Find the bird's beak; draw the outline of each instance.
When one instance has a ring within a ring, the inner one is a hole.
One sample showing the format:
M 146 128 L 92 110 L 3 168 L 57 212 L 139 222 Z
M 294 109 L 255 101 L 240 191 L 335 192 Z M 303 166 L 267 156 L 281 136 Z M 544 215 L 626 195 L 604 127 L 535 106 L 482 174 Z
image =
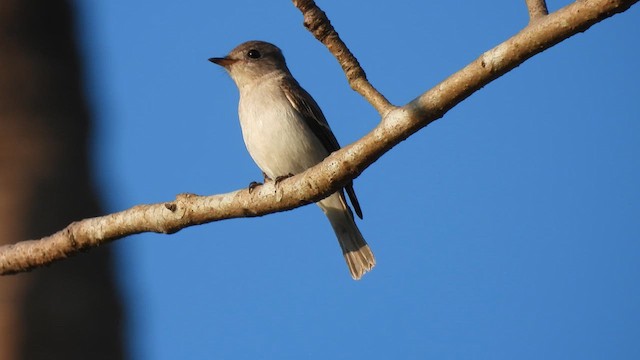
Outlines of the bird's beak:
M 222 58 L 213 58 L 207 59 L 211 62 L 224 67 L 226 68 L 235 63 L 236 61 L 237 63 L 237 59 L 233 59 L 226 57 Z

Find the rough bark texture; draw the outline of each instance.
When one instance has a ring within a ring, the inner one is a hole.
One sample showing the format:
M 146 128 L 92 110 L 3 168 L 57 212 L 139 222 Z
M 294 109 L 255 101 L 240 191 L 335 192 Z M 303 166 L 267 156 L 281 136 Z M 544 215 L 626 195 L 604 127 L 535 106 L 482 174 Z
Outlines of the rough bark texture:
M 33 1 L 5 0 L 0 5 L 0 244 L 6 244 L 24 238 L 37 238 L 60 229 L 75 219 L 98 215 L 100 208 L 91 182 L 88 159 L 89 117 L 81 83 L 81 70 L 74 40 L 72 11 L 68 2 L 60 0 Z M 109 249 L 104 248 L 55 265 L 45 271 L 0 278 L 0 359 L 123 359 L 121 305 L 113 282 Z

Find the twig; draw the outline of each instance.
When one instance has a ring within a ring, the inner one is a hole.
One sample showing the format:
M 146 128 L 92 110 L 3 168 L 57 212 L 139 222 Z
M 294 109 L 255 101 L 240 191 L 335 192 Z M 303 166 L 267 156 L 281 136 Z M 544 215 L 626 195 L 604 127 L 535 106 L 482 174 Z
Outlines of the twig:
M 367 79 L 366 74 L 355 57 L 340 38 L 324 12 L 317 6 L 313 0 L 293 0 L 294 5 L 302 12 L 304 19 L 304 25 L 314 36 L 318 40 L 323 43 L 336 58 L 341 66 L 345 74 L 352 89 L 360 94 L 378 111 L 381 116 L 384 116 L 395 107 L 376 89 L 371 84 Z

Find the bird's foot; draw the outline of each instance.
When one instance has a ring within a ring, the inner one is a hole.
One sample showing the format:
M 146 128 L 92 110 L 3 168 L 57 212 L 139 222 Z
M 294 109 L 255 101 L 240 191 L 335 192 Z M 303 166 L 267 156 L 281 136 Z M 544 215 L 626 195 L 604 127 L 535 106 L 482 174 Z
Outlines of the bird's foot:
M 248 189 L 249 193 L 251 194 L 255 188 L 263 185 L 264 184 L 254 181 L 253 181 L 249 184 Z
M 291 177 L 295 175 L 291 173 L 289 173 L 289 174 L 281 176 L 276 177 L 275 182 L 276 187 L 281 181 Z

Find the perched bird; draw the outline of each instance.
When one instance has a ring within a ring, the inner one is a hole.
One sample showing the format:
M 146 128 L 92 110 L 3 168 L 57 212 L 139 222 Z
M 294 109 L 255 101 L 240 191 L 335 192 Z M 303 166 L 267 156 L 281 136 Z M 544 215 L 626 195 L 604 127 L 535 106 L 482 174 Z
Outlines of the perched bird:
M 249 41 L 238 46 L 225 57 L 208 59 L 212 62 L 225 68 L 239 89 L 239 116 L 244 142 L 249 153 L 265 176 L 265 180 L 276 180 L 291 175 L 300 173 L 320 162 L 331 153 L 338 150 L 340 146 L 317 103 L 297 82 L 290 72 L 280 49 L 274 45 L 263 41 Z M 375 259 L 373 254 L 355 223 L 353 215 L 343 195 L 345 190 L 357 215 L 362 219 L 362 213 L 351 182 L 344 188 L 317 203 L 329 220 L 337 237 L 352 277 L 357 280 L 375 265 Z

